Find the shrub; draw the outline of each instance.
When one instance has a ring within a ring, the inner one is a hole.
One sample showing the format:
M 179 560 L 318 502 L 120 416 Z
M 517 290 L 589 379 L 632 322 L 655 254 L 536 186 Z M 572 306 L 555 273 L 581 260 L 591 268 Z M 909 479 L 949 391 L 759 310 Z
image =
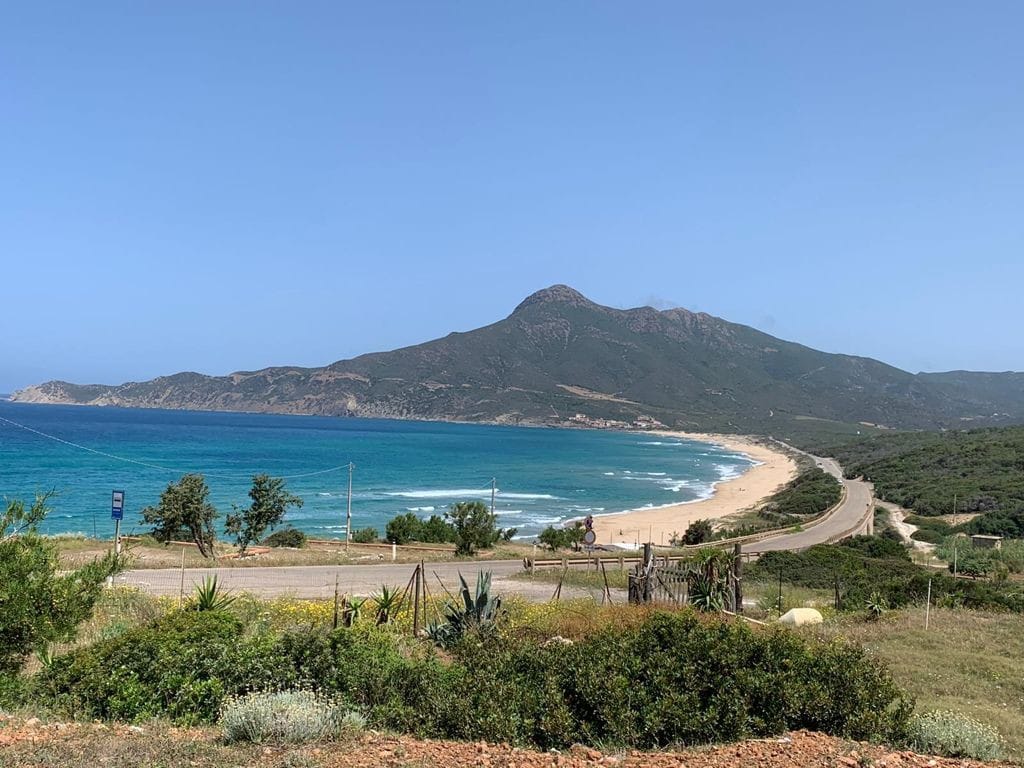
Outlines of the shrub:
M 709 540 L 712 535 L 712 524 L 707 520 L 700 519 L 693 522 L 689 525 L 683 537 L 683 543 L 689 545 L 694 545 L 703 543 Z
M 433 515 L 426 521 L 422 520 L 413 513 L 409 512 L 395 517 L 387 523 L 385 534 L 386 540 L 400 545 L 415 541 L 425 543 L 450 543 L 455 541 L 455 528 L 438 515 Z
M 304 548 L 307 543 L 307 537 L 304 532 L 294 528 L 286 528 L 275 532 L 266 537 L 262 542 L 263 545 L 275 548 L 281 547 L 296 548 Z
M 1000 759 L 1002 755 L 1002 744 L 999 734 L 995 729 L 968 716 L 950 711 L 933 711 L 922 714 L 916 714 L 911 718 L 908 729 L 909 736 L 908 743 L 910 747 L 920 752 L 952 757 L 962 757 L 980 760 L 993 760 Z
M 370 527 L 366 527 L 352 531 L 352 542 L 361 544 L 376 543 L 379 539 L 379 535 L 377 529 Z
M 38 694 L 50 699 L 53 705 L 77 717 L 133 721 L 163 715 L 186 724 L 213 720 L 238 668 L 237 657 L 242 630 L 240 622 L 232 616 L 216 611 L 175 611 L 145 626 L 128 630 L 117 636 L 57 657 L 36 676 L 35 687 Z
M 883 668 L 860 648 L 843 642 L 822 643 L 779 628 L 758 629 L 685 610 L 677 613 L 641 613 L 639 622 L 612 623 L 569 644 L 545 642 L 527 631 L 467 635 L 439 659 L 432 647 L 365 623 L 350 629 L 287 632 L 280 635 L 246 634 L 236 618 L 219 612 L 175 612 L 149 624 L 59 657 L 32 680 L 36 697 L 81 718 L 136 720 L 164 715 L 180 723 L 212 722 L 226 709 L 225 700 L 267 690 L 316 691 L 318 701 L 342 701 L 359 709 L 374 727 L 436 738 L 497 741 L 559 749 L 578 742 L 648 748 L 678 743 L 695 744 L 771 735 L 803 727 L 854 739 L 904 739 L 911 705 Z M 272 724 L 253 732 L 266 735 Z
M 839 590 L 839 609 L 853 610 L 862 608 L 875 592 L 891 608 L 924 604 L 930 580 L 932 596 L 937 604 L 1024 612 L 1024 593 L 1018 583 L 1011 582 L 1005 585 L 967 581 L 909 562 L 905 556 L 876 558 L 865 556 L 853 548 L 836 545 L 817 545 L 800 552 L 767 552 L 747 571 L 746 576 L 751 581 L 777 582 L 780 574 L 790 584 L 818 589 Z
M 771 497 L 764 509 L 780 516 L 810 516 L 820 514 L 839 502 L 841 495 L 841 486 L 835 478 L 818 467 L 814 467 L 802 472 L 779 491 Z
M 20 501 L 9 501 L 0 512 L 0 674 L 17 672 L 30 653 L 45 651 L 51 643 L 69 640 L 75 636 L 78 626 L 92 615 L 94 607 L 102 592 L 105 579 L 119 570 L 122 562 L 113 553 L 75 570 L 68 571 L 61 568 L 56 545 L 36 532 L 49 510 L 47 504 L 53 494 L 43 494 L 27 507 Z
M 356 732 L 364 727 L 366 720 L 356 713 L 347 712 L 334 701 L 311 691 L 295 691 L 251 693 L 240 697 L 229 697 L 222 706 L 220 721 L 227 743 L 242 742 L 284 744 L 304 744 L 338 736 L 343 732 Z

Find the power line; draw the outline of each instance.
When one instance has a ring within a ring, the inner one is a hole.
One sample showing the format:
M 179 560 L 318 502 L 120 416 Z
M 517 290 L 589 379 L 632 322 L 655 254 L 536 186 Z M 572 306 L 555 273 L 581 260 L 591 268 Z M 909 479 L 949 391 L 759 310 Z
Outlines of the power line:
M 178 474 L 188 474 L 196 471 L 163 466 L 113 454 L 76 443 L 11 420 L 0 416 L 1 422 L 73 448 L 113 460 L 160 471 Z M 348 468 L 348 464 L 315 471 L 281 476 L 282 479 L 295 479 L 315 476 L 343 470 Z M 251 478 L 254 473 L 250 473 L 243 475 L 223 475 L 204 472 L 200 473 L 210 478 L 234 480 Z

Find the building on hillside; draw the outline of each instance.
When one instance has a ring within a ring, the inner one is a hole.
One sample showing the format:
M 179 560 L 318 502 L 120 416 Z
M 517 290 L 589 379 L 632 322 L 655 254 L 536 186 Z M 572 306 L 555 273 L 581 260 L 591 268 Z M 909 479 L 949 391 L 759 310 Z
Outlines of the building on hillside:
M 1002 536 L 975 534 L 970 536 L 972 543 L 974 547 L 990 549 L 1001 549 Z

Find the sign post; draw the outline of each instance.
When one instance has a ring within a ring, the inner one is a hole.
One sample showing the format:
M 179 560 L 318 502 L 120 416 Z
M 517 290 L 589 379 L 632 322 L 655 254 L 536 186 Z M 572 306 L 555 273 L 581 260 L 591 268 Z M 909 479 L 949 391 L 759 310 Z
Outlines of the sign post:
M 115 522 L 115 553 L 119 555 L 121 551 L 120 524 L 123 518 L 124 500 L 124 490 L 113 490 L 112 495 L 111 517 Z

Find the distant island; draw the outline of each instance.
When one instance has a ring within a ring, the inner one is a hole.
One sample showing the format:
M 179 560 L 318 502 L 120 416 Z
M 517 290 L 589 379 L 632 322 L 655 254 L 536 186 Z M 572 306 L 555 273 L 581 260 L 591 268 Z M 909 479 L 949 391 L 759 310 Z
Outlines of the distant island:
M 870 358 L 823 352 L 709 315 L 681 309 L 658 310 L 648 307 L 624 310 L 598 305 L 568 286 L 556 285 L 530 295 L 506 318 L 485 327 L 393 351 L 368 354 L 316 368 L 286 366 L 214 376 L 188 372 L 119 385 L 77 384 L 54 380 L 14 392 L 15 402 L 471 421 L 499 423 L 622 428 L 664 427 L 704 431 L 749 432 L 787 436 L 813 430 L 939 429 L 1024 422 L 1024 373 L 910 373 Z

